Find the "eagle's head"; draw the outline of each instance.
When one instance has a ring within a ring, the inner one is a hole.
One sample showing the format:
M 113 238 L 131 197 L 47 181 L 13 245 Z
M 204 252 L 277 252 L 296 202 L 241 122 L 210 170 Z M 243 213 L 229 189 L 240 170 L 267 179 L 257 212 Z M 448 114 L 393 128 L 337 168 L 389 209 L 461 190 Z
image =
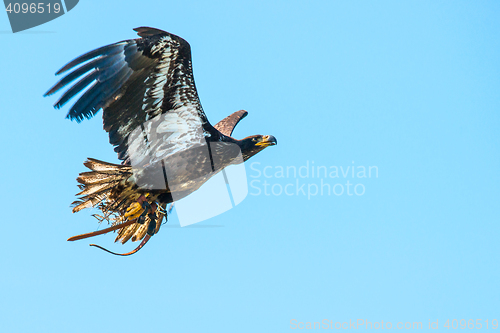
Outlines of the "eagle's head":
M 266 148 L 266 147 L 276 145 L 277 141 L 275 137 L 271 135 L 254 135 L 245 138 L 239 141 L 239 146 L 240 146 L 244 162 L 251 157 Z

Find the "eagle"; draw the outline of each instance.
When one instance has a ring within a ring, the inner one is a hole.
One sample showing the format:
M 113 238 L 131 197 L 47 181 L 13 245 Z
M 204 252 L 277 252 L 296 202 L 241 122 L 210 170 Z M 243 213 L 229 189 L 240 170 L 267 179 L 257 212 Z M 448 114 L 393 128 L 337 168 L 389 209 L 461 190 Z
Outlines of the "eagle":
M 74 213 L 86 208 L 96 207 L 100 213 L 93 215 L 101 222 L 105 220 L 112 225 L 108 228 L 69 238 L 70 241 L 81 239 L 117 230 L 115 242 L 142 241 L 137 248 L 128 253 L 118 254 L 97 245 L 90 244 L 116 255 L 129 255 L 135 253 L 146 244 L 150 237 L 157 233 L 167 213 L 167 205 L 183 198 L 197 190 L 210 178 L 230 165 L 242 163 L 269 146 L 277 145 L 277 139 L 271 135 L 252 135 L 240 140 L 231 137 L 234 128 L 247 114 L 245 110 L 236 111 L 212 127 L 200 103 L 193 76 L 190 44 L 179 36 L 151 27 L 134 28 L 140 38 L 125 40 L 98 48 L 82 55 L 62 67 L 56 74 L 68 73 L 43 95 L 51 95 L 70 85 L 53 106 L 58 109 L 81 92 L 80 96 L 68 111 L 67 118 L 78 122 L 91 118 L 102 108 L 103 126 L 122 164 L 109 163 L 89 157 L 83 164 L 90 170 L 80 173 L 77 179 L 80 191 L 72 205 Z

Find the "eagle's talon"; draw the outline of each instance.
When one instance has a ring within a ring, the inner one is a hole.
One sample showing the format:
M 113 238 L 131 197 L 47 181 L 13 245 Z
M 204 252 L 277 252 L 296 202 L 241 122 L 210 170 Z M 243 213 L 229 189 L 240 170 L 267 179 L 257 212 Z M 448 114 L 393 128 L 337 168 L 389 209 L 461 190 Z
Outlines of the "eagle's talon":
M 146 216 L 148 212 L 152 209 L 152 206 L 146 201 L 145 200 L 142 204 L 142 207 L 144 211 L 143 212 L 141 215 L 142 216 Z

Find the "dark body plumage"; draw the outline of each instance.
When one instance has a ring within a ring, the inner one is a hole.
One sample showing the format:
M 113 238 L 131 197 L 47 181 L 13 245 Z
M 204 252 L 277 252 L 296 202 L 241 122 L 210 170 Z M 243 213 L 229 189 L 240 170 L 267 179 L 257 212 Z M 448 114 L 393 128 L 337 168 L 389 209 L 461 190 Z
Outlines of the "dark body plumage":
M 66 65 L 55 74 L 59 74 L 72 70 L 45 94 L 51 95 L 79 78 L 56 102 L 55 107 L 60 108 L 78 93 L 84 92 L 69 110 L 67 117 L 78 122 L 91 117 L 102 108 L 104 129 L 109 133 L 109 140 L 122 161 L 121 165 L 90 159 L 84 164 L 92 171 L 81 173 L 79 179 L 81 191 L 72 211 L 94 206 L 99 207 L 105 216 L 115 215 L 115 223 L 123 223 L 126 209 L 140 197 L 146 194 L 148 202 L 155 203 L 162 207 L 195 191 L 211 177 L 229 165 L 243 162 L 269 145 L 277 144 L 273 136 L 254 135 L 238 141 L 230 136 L 238 122 L 247 115 L 246 111 L 238 111 L 224 119 L 214 127 L 209 122 L 201 106 L 193 79 L 190 46 L 185 40 L 175 35 L 153 28 L 142 27 L 135 29 L 141 38 L 123 41 L 96 49 L 77 58 Z M 145 236 L 141 226 L 133 225 L 120 231 L 118 238 L 125 242 L 130 238 L 137 240 Z M 163 215 L 157 211 L 157 231 Z

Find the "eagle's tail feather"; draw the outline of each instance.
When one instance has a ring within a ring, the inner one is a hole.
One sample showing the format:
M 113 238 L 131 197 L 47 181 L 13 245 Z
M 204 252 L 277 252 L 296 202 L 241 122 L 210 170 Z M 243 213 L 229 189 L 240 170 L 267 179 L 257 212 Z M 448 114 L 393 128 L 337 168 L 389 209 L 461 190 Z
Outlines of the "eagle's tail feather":
M 161 204 L 161 209 L 154 209 L 155 219 L 151 219 L 150 214 L 146 215 L 143 223 L 135 223 L 136 219 L 129 221 L 125 216 L 126 209 L 132 204 L 137 202 L 138 198 L 143 194 L 133 190 L 134 185 L 129 180 L 133 173 L 131 167 L 127 166 L 109 163 L 90 158 L 83 164 L 92 171 L 81 172 L 77 180 L 79 182 L 78 186 L 81 191 L 77 195 L 80 197 L 72 204 L 74 213 L 86 208 L 97 207 L 102 211 L 104 217 L 98 215 L 100 220 L 101 218 L 109 220 L 109 217 L 113 216 L 118 218 L 111 227 L 102 230 L 76 236 L 69 238 L 70 241 L 91 237 L 113 231 L 117 231 L 117 236 L 115 242 L 119 241 L 124 244 L 129 240 L 136 241 L 144 240 L 137 249 L 125 255 L 128 255 L 136 252 L 146 243 L 145 238 L 149 238 L 147 233 L 150 223 L 156 223 L 153 234 L 158 232 L 165 214 L 166 204 Z
M 132 175 L 131 167 L 105 162 L 90 158 L 83 164 L 93 171 L 82 172 L 76 180 L 80 183 L 79 187 L 82 191 L 77 194 L 80 198 L 73 203 L 73 211 L 74 213 L 86 208 L 94 207 L 100 203 L 106 201 L 106 205 L 112 204 L 114 201 L 110 197 L 114 188 L 121 185 L 125 185 L 126 180 Z
M 108 233 L 109 232 L 114 231 L 118 229 L 125 228 L 130 225 L 136 223 L 135 219 L 130 221 L 127 221 L 123 223 L 116 225 L 112 226 L 108 228 L 92 232 L 78 235 L 70 237 L 67 241 L 74 241 L 92 237 L 99 235 Z
M 93 171 L 98 171 L 102 172 L 109 171 L 113 172 L 117 170 L 118 169 L 126 169 L 130 170 L 130 167 L 111 163 L 102 161 L 96 159 L 90 158 L 89 157 L 85 163 L 84 161 L 84 165 L 88 168 Z

